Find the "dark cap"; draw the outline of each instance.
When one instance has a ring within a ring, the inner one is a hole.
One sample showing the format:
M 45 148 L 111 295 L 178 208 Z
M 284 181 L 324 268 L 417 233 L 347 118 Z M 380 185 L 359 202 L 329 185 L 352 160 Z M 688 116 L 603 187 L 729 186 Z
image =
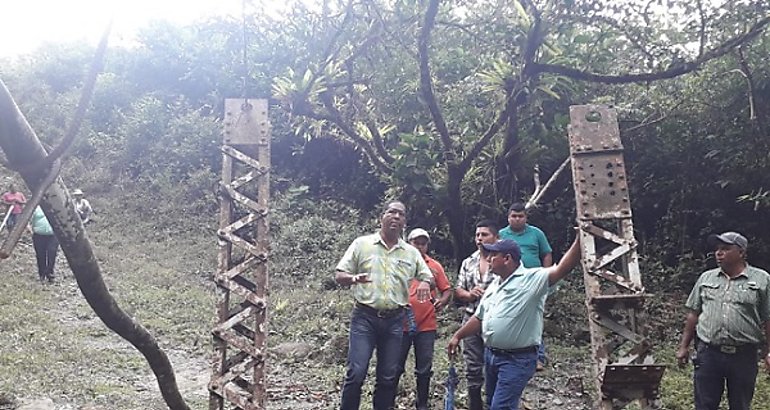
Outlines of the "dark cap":
M 746 250 L 748 245 L 747 239 L 742 235 L 736 232 L 727 232 L 720 234 L 713 234 L 708 237 L 707 241 L 710 247 L 716 247 L 720 243 L 735 245 L 744 250 Z
M 520 248 L 517 243 L 513 240 L 507 239 L 499 240 L 492 244 L 482 244 L 483 249 L 489 252 L 497 252 L 511 255 L 515 261 L 519 261 L 521 254 Z

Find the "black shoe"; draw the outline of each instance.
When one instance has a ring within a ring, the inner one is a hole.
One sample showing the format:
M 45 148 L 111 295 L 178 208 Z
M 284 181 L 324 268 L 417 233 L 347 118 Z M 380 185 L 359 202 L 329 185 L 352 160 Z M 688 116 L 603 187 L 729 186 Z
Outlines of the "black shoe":
M 484 409 L 482 397 L 481 392 L 481 387 L 476 388 L 469 388 L 469 410 L 482 410 Z

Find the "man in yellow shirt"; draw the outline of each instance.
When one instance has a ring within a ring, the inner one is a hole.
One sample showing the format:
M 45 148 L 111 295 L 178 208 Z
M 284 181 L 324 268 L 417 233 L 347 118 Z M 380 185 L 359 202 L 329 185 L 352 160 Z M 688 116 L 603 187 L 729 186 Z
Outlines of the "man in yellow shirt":
M 361 390 L 373 351 L 377 349 L 377 364 L 373 408 L 377 410 L 391 410 L 394 406 L 405 309 L 409 302 L 409 284 L 413 277 L 421 281 L 416 290 L 418 303 L 430 303 L 430 283 L 432 275 L 418 250 L 400 238 L 406 223 L 406 209 L 403 203 L 396 201 L 387 204 L 381 217 L 379 232 L 357 238 L 349 247 L 336 267 L 335 281 L 339 284 L 352 287 L 356 304 L 351 316 L 347 370 L 342 390 L 341 410 L 359 410 Z

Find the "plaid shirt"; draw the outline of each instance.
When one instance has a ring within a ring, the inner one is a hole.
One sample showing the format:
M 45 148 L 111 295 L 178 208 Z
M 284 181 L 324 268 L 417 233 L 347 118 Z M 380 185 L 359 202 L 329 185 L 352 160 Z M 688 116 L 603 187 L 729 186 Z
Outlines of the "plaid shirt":
M 480 252 L 478 250 L 462 262 L 459 272 L 457 288 L 460 288 L 469 291 L 477 286 L 485 288 L 493 281 L 496 276 L 495 274 L 487 274 L 487 272 L 481 273 L 480 270 Z M 470 314 L 474 313 L 478 305 L 478 301 L 465 303 L 465 311 Z
M 413 278 L 423 281 L 428 281 L 432 279 L 432 274 L 418 250 L 400 239 L 394 247 L 389 249 L 382 239 L 379 233 L 358 237 L 349 247 L 337 265 L 336 270 L 356 274 L 367 273 L 372 282 L 356 284 L 352 287 L 354 299 L 358 302 L 372 307 L 376 309 L 393 309 L 407 305 L 409 296 L 409 281 Z
M 747 265 L 745 270 L 739 275 L 731 279 L 718 268 L 704 272 L 694 286 L 686 303 L 686 307 L 699 313 L 697 328 L 698 337 L 708 343 L 720 345 L 760 344 L 764 339 L 764 324 L 770 320 L 770 276 L 766 271 Z

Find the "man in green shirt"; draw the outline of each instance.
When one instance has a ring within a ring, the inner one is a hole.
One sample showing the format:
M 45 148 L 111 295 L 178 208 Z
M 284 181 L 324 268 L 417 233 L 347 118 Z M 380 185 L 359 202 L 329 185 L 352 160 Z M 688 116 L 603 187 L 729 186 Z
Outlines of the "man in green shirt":
M 528 217 L 525 204 L 517 202 L 511 205 L 508 212 L 508 221 L 509 225 L 499 230 L 499 235 L 500 239 L 510 239 L 516 241 L 520 248 L 521 252 L 521 261 L 525 268 L 545 267 L 549 267 L 553 265 L 552 249 L 543 231 L 535 226 L 528 224 Z M 538 354 L 537 371 L 543 370 L 547 360 L 546 351 L 544 341 L 538 347 Z M 552 291 L 556 291 L 555 287 Z
M 454 357 L 461 339 L 481 330 L 485 347 L 484 358 L 487 401 L 490 410 L 516 410 L 524 388 L 536 370 L 537 348 L 542 336 L 543 310 L 549 288 L 560 280 L 576 266 L 580 258 L 579 241 L 577 237 L 558 264 L 547 268 L 524 268 L 520 262 L 521 251 L 515 241 L 506 239 L 483 245 L 490 268 L 497 276 L 485 291 L 474 315 L 452 337 L 447 347 L 450 357 Z
M 341 410 L 359 410 L 361 390 L 368 371 L 368 367 L 373 351 L 377 349 L 377 364 L 373 406 L 374 410 L 391 410 L 394 406 L 402 340 L 405 308 L 409 302 L 409 282 L 414 278 L 421 281 L 416 290 L 418 303 L 430 303 L 430 284 L 432 274 L 418 250 L 400 238 L 406 223 L 406 210 L 404 204 L 398 201 L 387 203 L 381 218 L 381 226 L 378 233 L 357 238 L 349 247 L 336 267 L 335 281 L 341 285 L 353 287 L 353 294 L 356 304 L 351 316 L 347 370 L 342 390 Z
M 683 333 L 676 356 L 680 366 L 685 366 L 690 356 L 689 345 L 695 339 L 696 354 L 693 359 L 694 369 L 694 397 L 696 410 L 718 410 L 726 382 L 730 410 L 750 410 L 758 370 L 757 361 L 757 351 L 762 350 L 762 342 L 770 344 L 770 275 L 765 271 L 748 265 L 746 261 L 748 242 L 744 236 L 734 231 L 708 237 L 709 245 L 715 249 L 714 254 L 719 267 L 705 272 L 699 278 L 692 290 L 686 303 L 688 310 Z M 764 363 L 770 370 L 770 356 L 764 356 Z

